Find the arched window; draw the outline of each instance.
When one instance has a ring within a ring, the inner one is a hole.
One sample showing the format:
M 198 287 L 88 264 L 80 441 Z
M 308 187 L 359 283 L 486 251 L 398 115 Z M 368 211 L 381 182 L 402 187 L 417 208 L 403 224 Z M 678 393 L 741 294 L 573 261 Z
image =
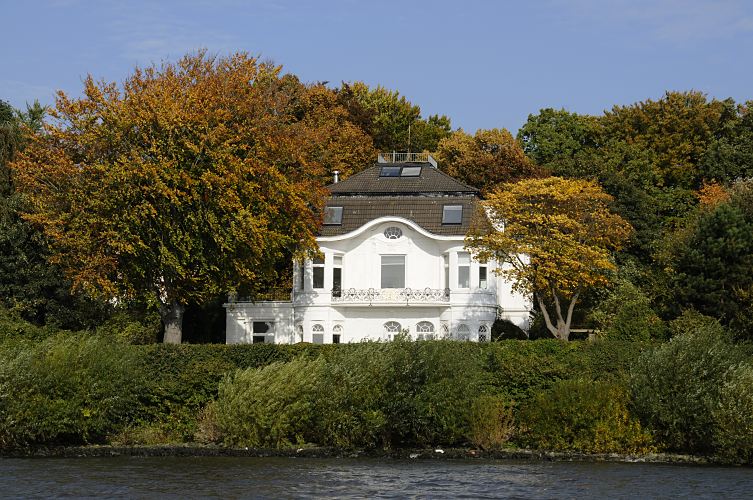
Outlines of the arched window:
M 446 338 L 445 339 L 449 337 L 449 328 L 446 322 L 443 322 L 440 327 L 440 331 L 442 338 Z
M 397 227 L 392 226 L 387 228 L 386 228 L 383 234 L 384 234 L 385 238 L 390 239 L 399 239 L 402 235 L 402 231 L 401 229 Z
M 320 324 L 314 324 L 312 327 L 312 342 L 315 344 L 324 344 L 324 327 Z
M 303 335 L 304 333 L 302 324 L 297 324 L 296 327 L 296 342 L 302 342 L 303 340 Z
M 401 324 L 395 321 L 389 321 L 384 324 L 384 329 L 385 333 L 389 334 L 393 334 L 400 333 L 401 329 Z
M 419 322 L 416 326 L 417 340 L 428 340 L 433 339 L 434 335 L 434 326 L 432 322 L 426 321 Z
M 469 340 L 470 336 L 470 331 L 467 325 L 463 324 L 462 324 L 458 326 L 457 331 L 457 338 L 460 340 Z
M 486 342 L 488 339 L 488 326 L 483 324 L 479 326 L 478 334 L 478 338 L 479 342 Z
M 334 326 L 332 331 L 333 335 L 333 339 L 332 340 L 333 344 L 337 344 L 341 343 L 342 339 L 342 335 L 343 329 L 342 325 L 338 325 L 340 324 Z

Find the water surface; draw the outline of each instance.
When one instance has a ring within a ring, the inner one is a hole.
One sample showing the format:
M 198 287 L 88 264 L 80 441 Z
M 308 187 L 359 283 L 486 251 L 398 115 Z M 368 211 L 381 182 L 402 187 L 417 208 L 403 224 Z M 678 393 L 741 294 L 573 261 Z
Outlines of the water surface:
M 89 498 L 95 497 L 164 498 L 206 497 L 211 498 L 307 498 L 317 497 L 340 498 L 607 498 L 751 498 L 753 494 L 753 469 L 745 468 L 643 464 L 482 460 L 436 460 L 337 459 L 223 457 L 115 457 L 111 458 L 49 459 L 0 459 L 0 497 L 7 498 L 48 497 Z

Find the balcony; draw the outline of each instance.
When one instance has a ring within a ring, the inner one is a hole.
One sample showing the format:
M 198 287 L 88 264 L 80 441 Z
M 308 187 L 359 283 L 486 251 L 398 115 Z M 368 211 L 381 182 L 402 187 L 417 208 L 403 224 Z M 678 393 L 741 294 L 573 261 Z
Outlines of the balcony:
M 362 305 L 394 305 L 398 304 L 413 305 L 433 305 L 439 303 L 449 303 L 450 299 L 450 289 L 434 289 L 430 288 L 418 289 L 405 288 L 401 289 L 360 289 L 350 288 L 341 290 L 336 289 L 332 291 L 331 301 L 333 305 L 345 304 Z

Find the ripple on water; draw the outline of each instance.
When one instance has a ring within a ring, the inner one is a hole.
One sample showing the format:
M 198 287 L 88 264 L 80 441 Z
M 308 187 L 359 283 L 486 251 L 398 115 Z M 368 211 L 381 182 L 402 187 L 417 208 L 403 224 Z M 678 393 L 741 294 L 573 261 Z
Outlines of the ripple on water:
M 89 498 L 93 497 L 162 498 L 206 497 L 213 498 L 310 498 L 317 497 L 404 498 L 408 497 L 455 498 L 645 498 L 687 497 L 700 498 L 749 498 L 753 490 L 753 470 L 744 468 L 647 464 L 470 460 L 321 459 L 226 457 L 115 457 L 110 458 L 52 459 L 0 459 L 0 496 L 13 498 L 46 497 Z

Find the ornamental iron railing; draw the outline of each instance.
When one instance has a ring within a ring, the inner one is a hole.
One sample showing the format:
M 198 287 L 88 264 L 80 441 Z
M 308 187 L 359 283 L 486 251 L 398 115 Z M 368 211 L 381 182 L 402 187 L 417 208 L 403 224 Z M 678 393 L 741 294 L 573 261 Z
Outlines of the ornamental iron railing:
M 406 304 L 415 303 L 440 302 L 449 302 L 450 298 L 450 293 L 449 289 L 434 289 L 430 288 L 418 289 L 405 288 L 399 289 L 360 289 L 351 288 L 342 290 L 336 289 L 332 291 L 332 303 L 394 303 L 405 302 Z

